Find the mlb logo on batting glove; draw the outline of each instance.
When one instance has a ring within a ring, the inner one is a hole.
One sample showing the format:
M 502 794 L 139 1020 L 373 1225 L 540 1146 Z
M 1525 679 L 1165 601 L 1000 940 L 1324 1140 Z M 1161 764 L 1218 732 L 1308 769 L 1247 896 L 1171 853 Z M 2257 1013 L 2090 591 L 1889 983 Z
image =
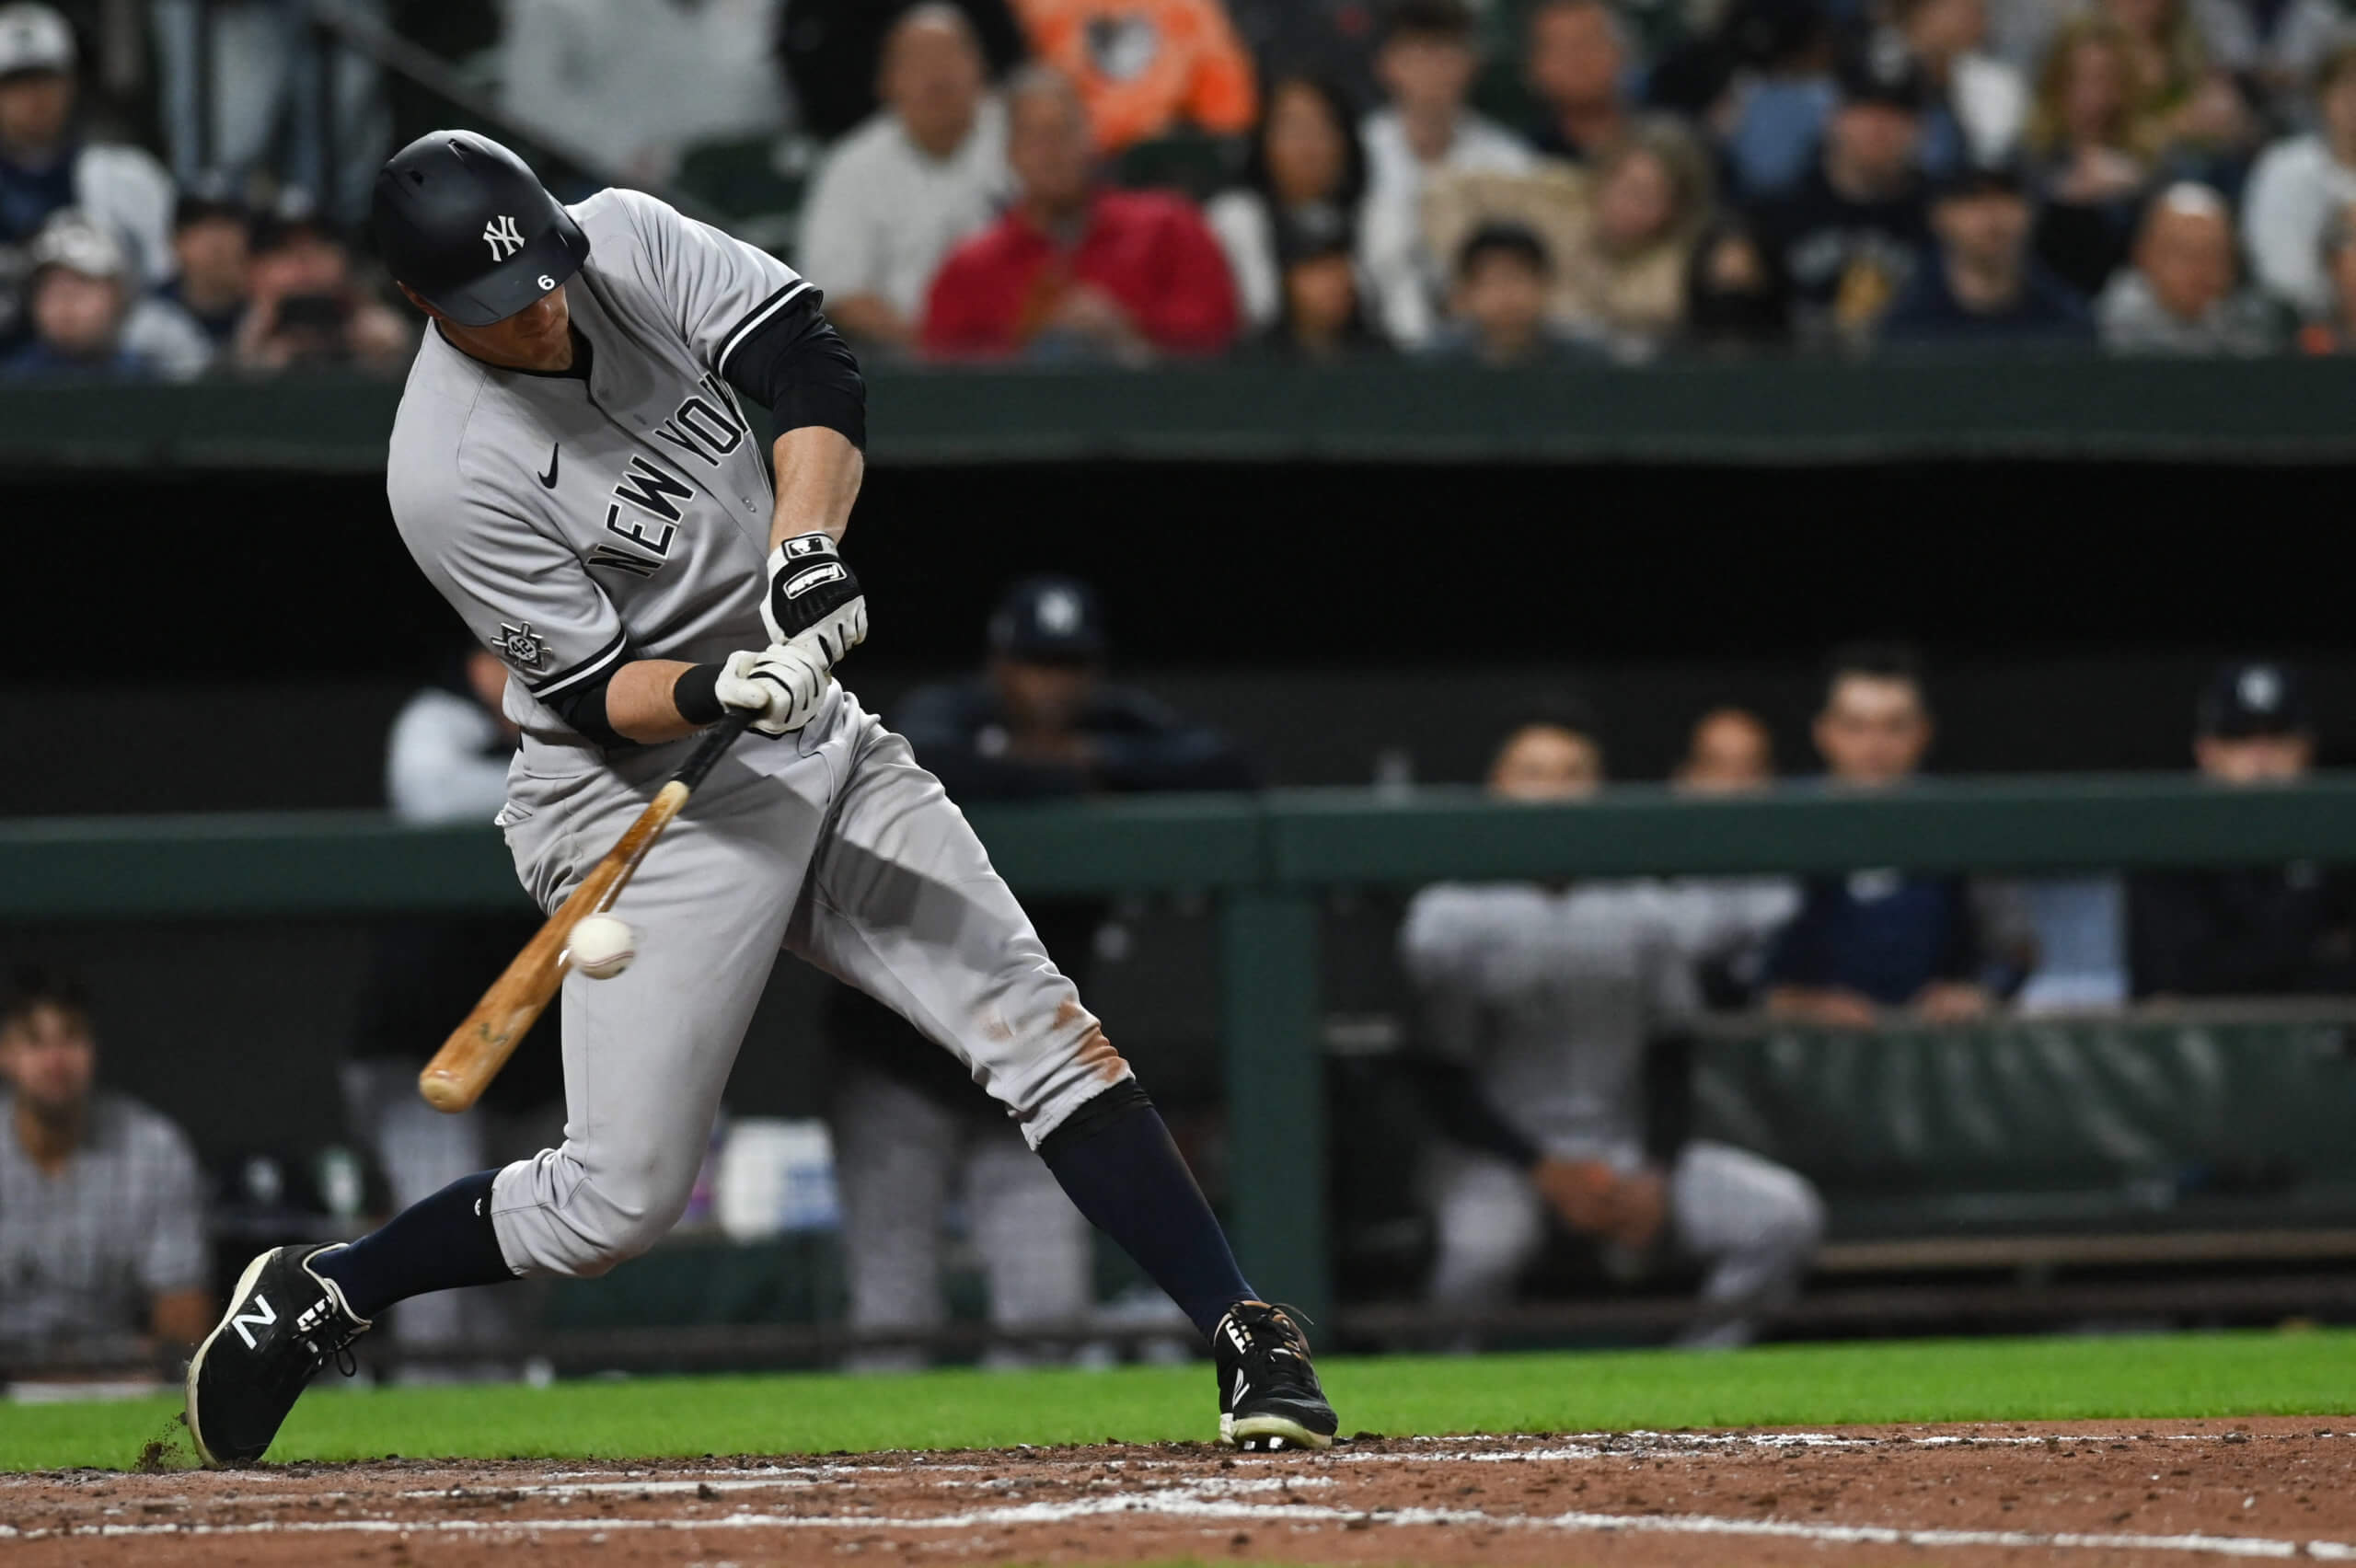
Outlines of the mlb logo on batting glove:
M 867 616 L 862 589 L 828 535 L 815 531 L 784 540 L 773 552 L 767 562 L 768 588 L 762 605 L 763 619 L 773 642 L 782 644 L 806 633 L 831 667 L 864 640 L 867 630 Z

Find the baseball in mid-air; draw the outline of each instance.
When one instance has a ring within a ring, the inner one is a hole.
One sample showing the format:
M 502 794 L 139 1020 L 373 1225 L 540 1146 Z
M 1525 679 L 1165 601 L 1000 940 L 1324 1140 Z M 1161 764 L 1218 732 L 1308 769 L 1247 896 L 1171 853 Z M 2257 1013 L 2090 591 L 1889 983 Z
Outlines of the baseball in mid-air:
M 594 979 L 608 979 L 622 974 L 637 957 L 635 934 L 625 921 L 607 914 L 594 914 L 582 918 L 572 928 L 568 945 L 573 967 Z

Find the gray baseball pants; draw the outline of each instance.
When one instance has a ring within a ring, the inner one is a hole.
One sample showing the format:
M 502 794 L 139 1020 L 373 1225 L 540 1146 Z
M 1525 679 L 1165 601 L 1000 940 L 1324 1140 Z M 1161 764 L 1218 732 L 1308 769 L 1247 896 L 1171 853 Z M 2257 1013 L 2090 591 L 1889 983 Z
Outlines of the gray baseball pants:
M 1759 1156 L 1724 1144 L 1698 1141 L 1686 1145 L 1668 1174 L 1668 1225 L 1671 1244 L 1706 1267 L 1695 1318 L 1680 1343 L 1694 1348 L 1730 1348 L 1756 1337 L 1755 1315 L 1789 1302 L 1823 1234 L 1822 1201 L 1805 1177 Z M 1444 1145 L 1434 1150 L 1425 1176 L 1438 1246 L 1428 1294 L 1436 1303 L 1469 1309 L 1502 1305 L 1548 1237 L 1552 1213 L 1525 1173 L 1495 1156 Z
M 505 1261 L 520 1274 L 596 1275 L 653 1246 L 683 1213 L 741 1039 L 781 947 L 870 994 L 958 1057 L 1010 1113 L 1033 1148 L 1086 1101 L 1132 1075 L 1051 959 L 962 814 L 907 746 L 841 689 L 800 733 L 773 740 L 750 732 L 731 750 L 654 847 L 614 909 L 635 930 L 639 956 L 625 974 L 601 982 L 571 973 L 562 988 L 567 1118 L 562 1144 L 499 1171 L 491 1216 Z M 502 821 L 525 888 L 552 910 L 629 824 L 693 744 L 685 741 L 609 763 L 594 753 L 532 742 L 516 761 Z

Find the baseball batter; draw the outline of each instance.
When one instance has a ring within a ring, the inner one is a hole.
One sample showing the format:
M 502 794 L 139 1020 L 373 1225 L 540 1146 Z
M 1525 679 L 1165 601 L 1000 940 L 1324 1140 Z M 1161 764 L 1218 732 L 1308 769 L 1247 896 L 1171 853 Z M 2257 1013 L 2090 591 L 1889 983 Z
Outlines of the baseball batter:
M 529 1159 L 463 1179 L 351 1245 L 281 1248 L 253 1260 L 188 1371 L 188 1425 L 209 1462 L 259 1458 L 308 1380 L 395 1301 L 430 1291 L 537 1274 L 596 1275 L 653 1246 L 683 1212 L 742 1035 L 781 946 L 887 1004 L 951 1054 L 1000 1102 L 1083 1213 L 1124 1246 L 1213 1343 L 1223 1440 L 1253 1448 L 1325 1445 L 1336 1427 L 1296 1325 L 1253 1295 L 1161 1120 L 938 784 L 831 674 L 867 630 L 866 601 L 840 547 L 863 471 L 865 394 L 853 357 L 822 316 L 820 290 L 780 262 L 642 194 L 609 189 L 567 209 L 505 147 L 468 133 L 433 133 L 394 156 L 376 179 L 373 222 L 396 281 L 433 322 L 412 368 L 390 439 L 388 491 L 395 520 L 418 564 L 509 674 L 504 709 L 523 732 L 501 821 L 525 887 L 552 910 L 677 767 L 694 733 L 738 708 L 754 726 L 699 789 L 631 882 L 618 909 L 638 930 L 641 958 L 617 979 L 568 975 L 563 992 L 564 1141 Z M 774 479 L 742 410 L 746 398 L 771 409 Z

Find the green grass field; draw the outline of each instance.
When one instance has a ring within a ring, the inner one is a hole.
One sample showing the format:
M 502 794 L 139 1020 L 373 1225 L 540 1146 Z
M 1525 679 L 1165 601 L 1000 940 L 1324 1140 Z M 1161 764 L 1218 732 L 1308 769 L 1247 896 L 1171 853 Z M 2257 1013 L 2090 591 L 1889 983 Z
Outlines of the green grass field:
M 2356 1332 L 2286 1332 L 2142 1337 L 1895 1342 L 1772 1347 L 1716 1357 L 1646 1352 L 1447 1357 L 1334 1358 L 1320 1366 L 1348 1433 L 1426 1434 L 1804 1425 L 1888 1422 L 2186 1417 L 2356 1413 Z M 296 1410 L 270 1457 L 275 1460 L 422 1457 L 635 1458 L 1207 1438 L 1216 1414 L 1207 1368 L 1191 1367 L 993 1375 L 958 1370 L 890 1378 L 814 1375 L 574 1381 L 537 1390 L 517 1386 L 343 1391 L 331 1375 Z M 123 1402 L 0 1406 L 0 1470 L 130 1466 L 148 1441 L 176 1434 L 176 1397 Z

